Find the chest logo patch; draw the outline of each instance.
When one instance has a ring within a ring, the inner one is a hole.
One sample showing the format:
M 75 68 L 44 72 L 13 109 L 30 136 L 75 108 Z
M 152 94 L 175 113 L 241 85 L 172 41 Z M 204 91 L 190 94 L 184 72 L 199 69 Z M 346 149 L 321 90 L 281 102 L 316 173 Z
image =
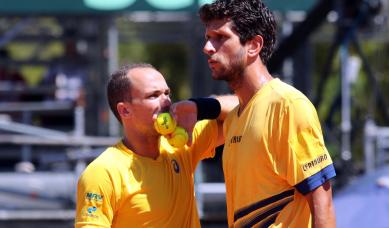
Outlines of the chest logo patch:
M 230 140 L 230 144 L 239 143 L 241 142 L 242 136 L 232 136 Z
M 178 162 L 177 162 L 174 158 L 171 162 L 173 169 L 176 173 L 179 173 L 180 169 Z

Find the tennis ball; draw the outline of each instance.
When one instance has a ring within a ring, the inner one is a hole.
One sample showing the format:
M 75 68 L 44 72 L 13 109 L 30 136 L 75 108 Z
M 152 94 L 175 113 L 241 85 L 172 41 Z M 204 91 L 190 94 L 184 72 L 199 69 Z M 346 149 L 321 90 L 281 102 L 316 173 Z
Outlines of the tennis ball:
M 154 127 L 158 133 L 162 134 L 163 135 L 171 134 L 175 129 L 177 124 L 174 118 L 167 112 L 163 113 L 158 114 L 157 118 L 154 123 Z
M 168 140 L 169 144 L 177 148 L 181 148 L 182 147 L 187 143 L 188 139 L 188 134 L 184 128 L 180 127 L 176 127 L 175 131 L 172 133 L 171 138 L 168 138 Z

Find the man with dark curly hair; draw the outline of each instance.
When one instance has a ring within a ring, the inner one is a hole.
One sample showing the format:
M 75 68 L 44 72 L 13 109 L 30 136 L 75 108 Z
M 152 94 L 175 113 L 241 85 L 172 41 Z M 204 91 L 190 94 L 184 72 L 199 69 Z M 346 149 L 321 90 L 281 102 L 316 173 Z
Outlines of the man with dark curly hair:
M 211 4 L 206 4 L 200 8 L 199 14 L 206 28 L 205 35 L 206 41 L 203 50 L 207 56 L 213 79 L 226 81 L 239 99 L 239 104 L 227 117 L 224 123 L 225 142 L 223 156 L 223 167 L 226 184 L 227 210 L 229 227 L 335 227 L 335 220 L 330 179 L 336 176 L 332 160 L 325 146 L 319 121 L 315 108 L 301 92 L 271 75 L 268 71 L 266 65 L 274 49 L 276 40 L 276 23 L 271 11 L 259 0 L 217 0 Z

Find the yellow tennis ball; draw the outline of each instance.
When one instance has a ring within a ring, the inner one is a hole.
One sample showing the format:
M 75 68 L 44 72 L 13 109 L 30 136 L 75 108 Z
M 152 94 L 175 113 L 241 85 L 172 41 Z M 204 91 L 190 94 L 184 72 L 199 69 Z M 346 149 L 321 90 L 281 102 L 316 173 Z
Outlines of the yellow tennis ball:
M 154 127 L 158 133 L 159 133 L 163 135 L 171 134 L 175 129 L 177 124 L 175 120 L 170 114 L 171 113 L 165 112 L 167 113 L 160 113 L 154 123 Z
M 184 128 L 180 127 L 177 126 L 174 132 L 172 133 L 171 138 L 168 138 L 168 140 L 169 144 L 173 146 L 173 147 L 180 148 L 184 146 L 187 143 L 188 139 L 188 134 Z

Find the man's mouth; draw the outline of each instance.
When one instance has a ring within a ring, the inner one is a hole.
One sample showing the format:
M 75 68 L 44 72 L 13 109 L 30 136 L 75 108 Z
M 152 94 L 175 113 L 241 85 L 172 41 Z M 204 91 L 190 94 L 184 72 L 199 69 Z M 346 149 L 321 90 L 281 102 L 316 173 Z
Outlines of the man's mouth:
M 170 108 L 171 107 L 163 107 L 162 109 L 161 107 L 160 113 L 169 112 Z
M 217 63 L 217 61 L 213 59 L 209 58 L 211 59 L 208 59 L 208 63 L 209 65 L 213 65 Z

